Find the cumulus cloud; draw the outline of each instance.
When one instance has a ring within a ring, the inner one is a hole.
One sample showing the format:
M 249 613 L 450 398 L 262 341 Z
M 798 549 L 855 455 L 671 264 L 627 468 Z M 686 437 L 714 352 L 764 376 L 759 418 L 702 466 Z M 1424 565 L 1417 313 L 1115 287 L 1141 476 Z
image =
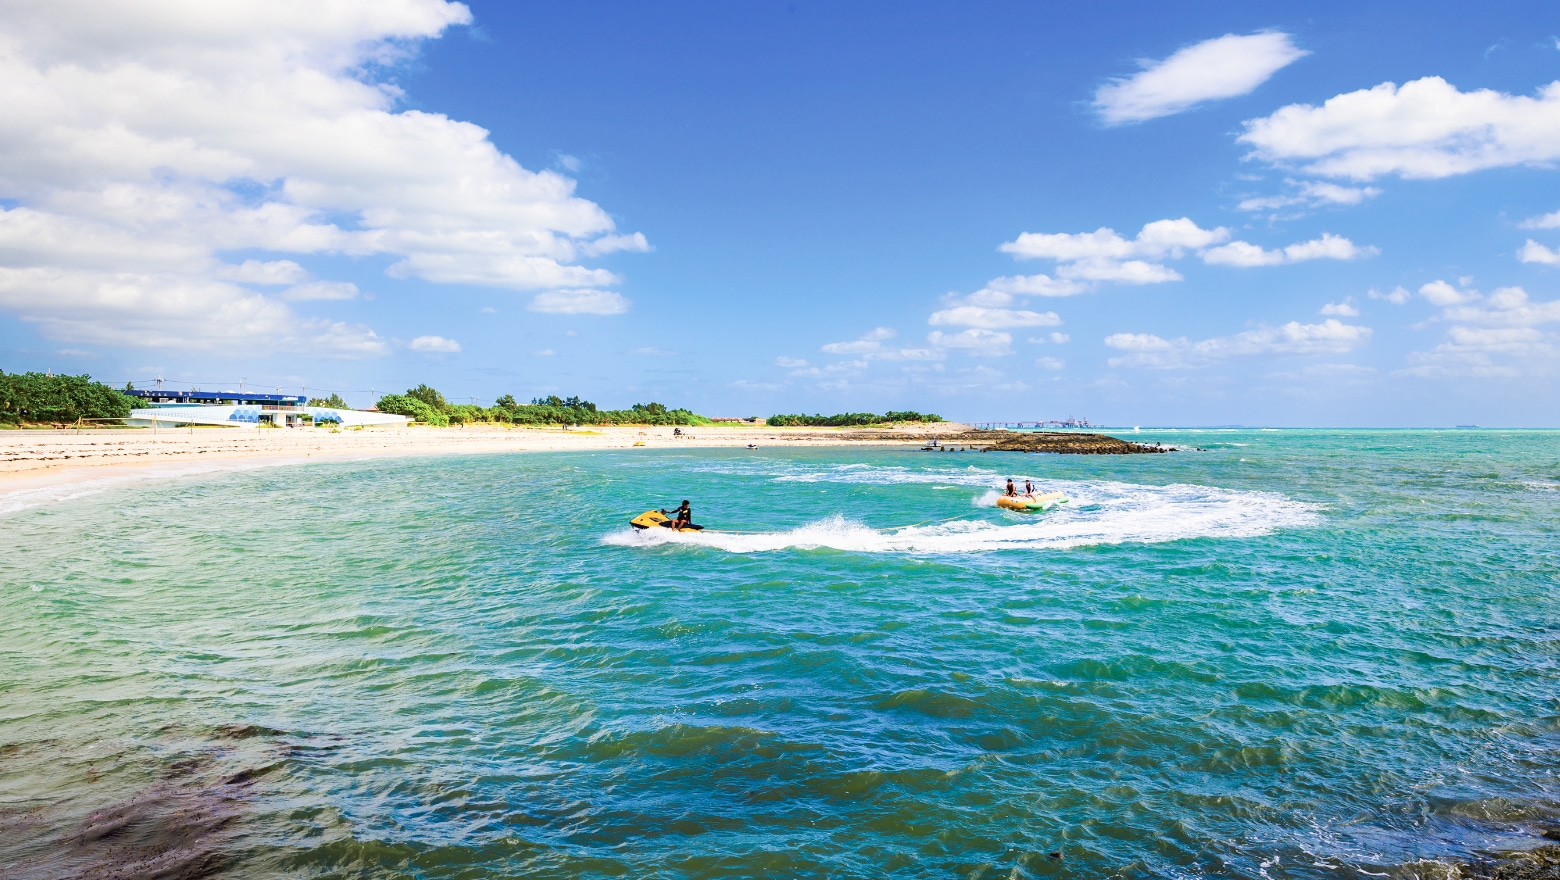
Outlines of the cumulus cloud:
M 1450 306 L 1469 302 L 1479 297 L 1478 291 L 1461 290 L 1442 280 L 1438 280 L 1422 285 L 1418 292 L 1420 296 L 1437 306 Z
M 860 354 L 877 353 L 882 351 L 884 341 L 894 338 L 898 334 L 893 329 L 886 327 L 878 327 L 855 340 L 844 342 L 837 342 L 825 344 L 820 350 L 825 353 L 836 354 Z
M 1156 260 L 1181 258 L 1186 251 L 1205 248 L 1228 239 L 1231 233 L 1227 228 L 1203 229 L 1187 217 L 1149 222 L 1141 229 L 1135 238 L 1129 240 L 1107 227 L 1084 233 L 1022 233 L 1013 241 L 1002 244 L 999 249 L 1019 259 L 1050 259 L 1058 261 L 1057 276 L 1068 281 L 1112 281 L 1131 284 L 1146 284 L 1180 280 L 1181 275 Z
M 1406 178 L 1441 178 L 1490 168 L 1550 163 L 1560 157 L 1560 80 L 1542 87 L 1533 98 L 1484 89 L 1464 93 L 1440 77 L 1427 77 L 1399 85 L 1389 82 L 1371 88 L 1338 95 L 1317 106 L 1306 104 L 1289 105 L 1268 116 L 1247 121 L 1238 140 L 1253 147 L 1253 156 L 1269 162 L 1298 165 L 1311 174 L 1366 180 L 1393 174 Z
M 1560 265 L 1560 252 L 1546 247 L 1533 240 L 1529 239 L 1517 254 L 1521 262 L 1551 265 Z
M 949 349 L 961 349 L 974 356 L 1002 356 L 1010 353 L 1011 349 L 1012 336 L 1008 333 L 979 328 L 970 328 L 958 333 L 931 332 L 928 336 L 928 341 L 935 347 Z
M 1323 181 L 1300 182 L 1289 180 L 1288 184 L 1297 188 L 1293 193 L 1263 197 L 1253 197 L 1242 200 L 1237 207 L 1245 211 L 1269 211 L 1296 207 L 1315 208 L 1329 206 L 1353 206 L 1380 195 L 1382 191 L 1374 187 L 1351 187 Z
M 1181 49 L 1164 60 L 1140 62 L 1145 69 L 1133 76 L 1115 79 L 1095 91 L 1094 107 L 1106 125 L 1120 125 L 1176 114 L 1203 103 L 1248 94 L 1268 80 L 1274 73 L 1309 53 L 1297 48 L 1288 34 L 1270 32 L 1247 35 L 1228 34 Z
M 972 306 L 964 305 L 937 311 L 930 316 L 928 323 L 935 326 L 971 327 L 990 329 L 1019 327 L 1052 326 L 1060 324 L 1061 320 L 1057 313 L 1049 311 L 1043 313 L 1026 310 Z
M 1325 233 L 1320 238 L 1271 250 L 1243 241 L 1229 241 L 1231 231 L 1224 227 L 1204 230 L 1188 218 L 1150 222 L 1130 241 L 1108 227 L 1085 233 L 1024 233 L 1015 240 L 1002 245 L 1000 249 L 1020 259 L 1048 258 L 1058 261 L 1057 275 L 1066 280 L 1105 281 L 1132 284 L 1147 284 L 1181 280 L 1180 274 L 1160 261 L 1179 259 L 1193 251 L 1207 264 L 1240 267 L 1270 266 L 1316 259 L 1352 259 L 1378 252 L 1374 247 L 1359 247 L 1346 238 Z M 993 296 L 986 295 L 990 305 L 1000 305 Z
M 1372 334 L 1371 328 L 1346 324 L 1330 318 L 1319 324 L 1303 324 L 1293 321 L 1278 327 L 1264 326 L 1230 336 L 1193 341 L 1186 338 L 1166 339 L 1153 334 L 1119 333 L 1106 337 L 1104 341 L 1108 347 L 1127 353 L 1107 360 L 1110 366 L 1161 369 L 1199 368 L 1236 358 L 1281 355 L 1302 355 L 1346 352 L 1366 343 Z
M 1347 300 L 1337 303 L 1327 303 L 1320 310 L 1320 314 L 1325 316 L 1346 317 L 1358 317 L 1360 314 L 1359 309 Z
M 379 256 L 392 276 L 524 290 L 599 288 L 618 281 L 611 272 L 577 265 L 582 257 L 649 247 L 639 234 L 620 234 L 602 208 L 574 194 L 575 182 L 552 171 L 530 172 L 496 149 L 484 129 L 437 113 L 401 108 L 399 88 L 374 73 L 394 67 L 418 44 L 471 19 L 466 6 L 441 0 L 322 0 L 313 3 L 234 0 L 195 15 L 188 4 L 166 0 L 127 5 L 63 1 L 9 6 L 0 31 L 0 196 L 17 205 L 0 216 L 0 267 L 12 274 L 0 291 L 0 308 L 40 324 L 46 335 L 156 346 L 171 334 L 184 347 L 225 346 L 232 337 L 222 324 L 241 313 L 268 346 L 345 354 L 382 353 L 385 345 L 364 328 L 310 323 L 281 302 L 315 300 L 324 288 L 296 288 L 311 279 L 293 260 L 267 258 L 224 263 L 226 251 Z M 120 332 L 140 320 L 136 311 L 165 296 L 179 308 L 162 310 L 165 332 Z M 245 285 L 295 286 L 290 297 L 251 292 Z M 50 295 L 17 286 L 19 279 L 45 277 Z
M 1371 299 L 1384 300 L 1394 305 L 1402 305 L 1408 302 L 1412 297 L 1412 293 L 1402 286 L 1397 286 L 1391 291 L 1383 293 L 1375 289 L 1369 290 L 1367 295 Z
M 1560 299 L 1536 303 L 1522 287 L 1501 287 L 1487 295 L 1470 288 L 1459 288 L 1440 280 L 1422 286 L 1420 295 L 1443 310 L 1436 319 L 1450 324 L 1442 343 L 1429 351 L 1410 353 L 1407 367 L 1398 374 L 1427 378 L 1494 378 L 1553 372 L 1560 367 L 1560 335 L 1538 328 L 1560 322 Z
M 288 302 L 297 302 L 327 300 L 350 300 L 358 297 L 360 292 L 356 285 L 350 282 L 315 281 L 295 285 L 282 292 L 278 298 Z
M 457 353 L 461 351 L 461 346 L 457 341 L 436 335 L 425 335 L 414 338 L 407 347 L 414 351 L 429 353 Z
M 1526 219 L 1519 225 L 1523 228 L 1534 229 L 1547 229 L 1560 228 L 1560 210 L 1555 212 Z
M 1346 238 L 1325 233 L 1320 238 L 1290 245 L 1281 249 L 1268 250 L 1244 241 L 1236 241 L 1203 251 L 1200 256 L 1207 264 L 1243 267 L 1267 266 L 1321 259 L 1351 260 L 1363 256 L 1379 253 L 1375 247 L 1359 247 Z
M 784 356 L 780 356 L 775 359 L 775 364 L 781 367 L 794 369 L 808 367 L 808 360 L 795 358 Z
M 625 297 L 614 291 L 591 289 L 570 289 L 549 291 L 538 294 L 527 305 L 528 310 L 540 313 L 610 315 L 622 314 L 628 310 L 630 303 Z
M 1044 369 L 1051 370 L 1062 370 L 1065 366 L 1065 361 L 1061 359 L 1047 356 L 1039 358 L 1035 361 L 1036 365 Z

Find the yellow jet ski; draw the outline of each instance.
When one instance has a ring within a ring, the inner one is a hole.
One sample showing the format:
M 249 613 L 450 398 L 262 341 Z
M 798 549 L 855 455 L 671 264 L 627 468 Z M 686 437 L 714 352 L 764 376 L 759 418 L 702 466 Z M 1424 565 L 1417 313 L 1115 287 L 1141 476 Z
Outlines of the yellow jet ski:
M 649 510 L 632 519 L 629 523 L 637 529 L 646 529 L 658 527 L 671 529 L 673 521 L 658 510 Z M 701 531 L 703 527 L 691 523 L 678 530 L 682 532 L 694 532 Z
M 998 498 L 996 504 L 1000 508 L 1023 512 L 1040 512 L 1062 503 L 1066 503 L 1070 500 L 1060 491 L 1034 495 L 1002 496 Z

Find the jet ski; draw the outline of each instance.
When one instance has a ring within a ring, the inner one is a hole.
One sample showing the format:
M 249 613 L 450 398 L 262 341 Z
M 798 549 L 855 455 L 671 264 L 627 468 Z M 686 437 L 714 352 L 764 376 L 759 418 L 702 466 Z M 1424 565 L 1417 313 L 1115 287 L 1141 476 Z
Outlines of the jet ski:
M 663 514 L 658 510 L 649 510 L 633 518 L 630 523 L 634 528 L 642 530 L 652 528 L 672 528 L 673 520 Z M 694 532 L 701 531 L 704 527 L 690 523 L 677 531 L 684 532 Z
M 1040 512 L 1070 500 L 1060 491 L 1034 495 L 1002 496 L 998 498 L 996 504 L 1000 508 L 1022 512 Z

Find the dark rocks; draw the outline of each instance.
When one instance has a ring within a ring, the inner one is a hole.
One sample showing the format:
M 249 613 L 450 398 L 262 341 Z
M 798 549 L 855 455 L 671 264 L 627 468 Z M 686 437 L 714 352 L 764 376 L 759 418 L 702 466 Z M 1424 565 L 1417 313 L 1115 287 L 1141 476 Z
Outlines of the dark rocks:
M 1467 876 L 1490 880 L 1560 880 L 1560 846 L 1543 846 L 1529 851 L 1504 853 L 1494 863 L 1464 866 Z
M 960 441 L 975 444 L 985 444 L 985 451 L 1043 452 L 1065 454 L 1134 454 L 1167 452 L 1171 449 L 1160 446 L 1147 446 L 1100 434 L 1064 432 L 1035 432 L 979 431 L 960 435 Z

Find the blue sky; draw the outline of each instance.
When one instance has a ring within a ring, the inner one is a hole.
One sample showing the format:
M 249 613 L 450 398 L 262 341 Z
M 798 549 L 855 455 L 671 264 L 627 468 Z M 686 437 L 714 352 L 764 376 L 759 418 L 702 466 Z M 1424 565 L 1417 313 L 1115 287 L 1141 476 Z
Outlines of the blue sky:
M 5 16 L 0 164 L 0 368 L 90 372 L 103 379 L 341 391 L 352 402 L 426 380 L 455 398 L 579 394 L 613 407 L 653 399 L 715 415 L 917 408 L 963 419 L 1087 417 L 1111 424 L 1560 425 L 1560 14 L 1550 5 L 1198 4 L 1195 10 L 1152 4 L 499 4 L 399 0 L 381 3 L 229 4 L 194 15 L 178 4 L 146 3 L 137 13 L 22 6 Z

